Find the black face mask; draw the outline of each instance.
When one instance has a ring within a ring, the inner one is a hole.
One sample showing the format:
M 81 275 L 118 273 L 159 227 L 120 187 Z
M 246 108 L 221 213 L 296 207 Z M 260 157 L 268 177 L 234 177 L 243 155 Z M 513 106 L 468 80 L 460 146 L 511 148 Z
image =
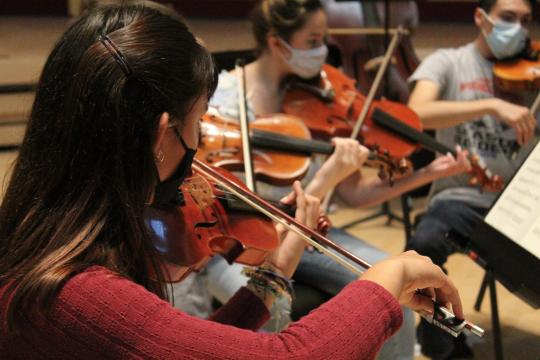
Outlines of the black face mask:
M 178 206 L 183 203 L 182 193 L 178 189 L 185 179 L 187 177 L 191 175 L 191 168 L 197 149 L 192 149 L 187 146 L 178 130 L 175 127 L 174 130 L 178 139 L 182 145 L 185 151 L 185 155 L 175 171 L 168 180 L 161 182 L 159 180 L 155 190 L 153 206 L 160 207 L 168 205 Z

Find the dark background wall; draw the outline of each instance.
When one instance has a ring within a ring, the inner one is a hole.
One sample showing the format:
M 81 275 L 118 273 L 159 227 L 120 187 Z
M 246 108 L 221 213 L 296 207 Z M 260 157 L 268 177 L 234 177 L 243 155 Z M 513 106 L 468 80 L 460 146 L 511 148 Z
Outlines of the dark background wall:
M 230 17 L 245 18 L 256 4 L 259 0 L 158 0 L 159 2 L 173 4 L 176 9 L 185 16 L 191 17 L 222 18 Z M 450 1 L 417 0 L 420 12 L 420 20 L 425 21 L 471 21 L 472 13 L 476 5 L 476 0 L 471 0 L 467 1 L 459 0 Z M 67 0 L 2 0 L 0 3 L 0 14 L 21 15 L 67 15 Z M 402 0 L 388 0 L 391 1 L 404 1 Z

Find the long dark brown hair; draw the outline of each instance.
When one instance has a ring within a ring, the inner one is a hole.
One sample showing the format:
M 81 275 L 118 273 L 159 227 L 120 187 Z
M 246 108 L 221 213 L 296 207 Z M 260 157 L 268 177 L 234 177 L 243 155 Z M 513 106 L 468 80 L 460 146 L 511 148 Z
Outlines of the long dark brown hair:
M 167 110 L 175 119 L 182 119 L 200 96 L 210 96 L 216 85 L 214 66 L 210 55 L 177 16 L 154 5 L 137 4 L 101 7 L 93 10 L 70 27 L 55 46 L 46 63 L 38 85 L 36 96 L 24 139 L 0 211 L 0 285 L 7 288 L 3 301 L 10 299 L 6 315 L 8 331 L 20 329 L 24 319 L 22 314 L 47 311 L 62 285 L 72 276 L 93 265 L 101 265 L 144 286 L 161 297 L 165 297 L 162 268 L 144 223 L 143 214 L 145 203 L 158 182 L 152 150 L 160 115 Z M 99 38 L 106 34 L 124 56 L 133 73 L 128 77 Z

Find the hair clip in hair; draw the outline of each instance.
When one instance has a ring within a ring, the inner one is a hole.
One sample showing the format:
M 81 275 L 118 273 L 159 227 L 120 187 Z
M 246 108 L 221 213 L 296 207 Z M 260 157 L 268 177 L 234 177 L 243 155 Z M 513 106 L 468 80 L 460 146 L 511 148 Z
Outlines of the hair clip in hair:
M 127 77 L 131 76 L 133 73 L 125 57 L 111 39 L 106 35 L 100 35 L 99 40 L 112 56 L 120 67 L 126 76 Z

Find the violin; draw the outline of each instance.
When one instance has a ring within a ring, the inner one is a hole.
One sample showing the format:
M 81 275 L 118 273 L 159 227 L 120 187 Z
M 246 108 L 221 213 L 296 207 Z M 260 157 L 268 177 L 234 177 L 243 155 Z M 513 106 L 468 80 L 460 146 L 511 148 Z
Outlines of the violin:
M 534 40 L 519 57 L 508 60 L 497 61 L 493 68 L 493 76 L 495 85 L 499 88 L 505 91 L 510 92 L 537 91 L 540 89 L 540 59 L 539 55 L 540 49 L 540 42 Z
M 308 84 L 295 84 L 293 88 L 287 92 L 284 107 L 285 112 L 301 117 L 313 133 L 325 138 L 331 136 L 347 136 L 351 134 L 356 118 L 364 104 L 364 97 L 355 89 L 354 80 L 348 78 L 335 68 L 325 64 L 318 87 Z M 422 146 L 433 151 L 444 154 L 449 153 L 456 155 L 454 150 L 436 141 L 422 132 L 421 121 L 415 112 L 405 105 L 386 100 L 374 100 L 366 119 L 360 129 L 360 140 L 367 147 L 377 149 L 395 159 L 402 159 L 408 157 Z M 469 160 L 471 164 L 470 177 L 470 184 L 484 189 L 488 191 L 498 191 L 502 189 L 503 183 L 500 176 L 491 174 L 477 156 L 470 155 Z
M 190 268 L 192 270 L 199 270 L 204 266 L 209 258 L 215 254 L 223 256 L 229 263 L 238 262 L 247 265 L 261 265 L 267 254 L 279 245 L 278 235 L 272 220 L 261 214 L 227 208 L 226 201 L 216 201 L 216 199 L 225 198 L 224 192 L 215 184 L 211 184 L 202 176 L 196 173 L 184 181 L 179 190 L 182 199 L 179 206 L 172 206 L 165 208 L 159 208 L 151 207 L 147 209 L 146 220 L 147 225 L 151 230 L 154 246 L 164 259 L 173 264 Z M 191 241 L 179 241 L 179 239 L 190 239 Z
M 290 185 L 294 181 L 302 178 L 308 170 L 312 154 L 320 154 L 331 155 L 335 149 L 328 141 L 312 140 L 310 132 L 303 121 L 292 115 L 280 114 L 258 118 L 250 123 L 250 138 L 255 175 L 260 180 L 280 186 Z M 234 120 L 224 118 L 210 112 L 202 117 L 201 128 L 201 141 L 196 157 L 206 163 L 232 171 L 243 171 L 244 161 L 240 139 L 240 132 L 238 123 Z M 410 171 L 410 163 L 402 161 L 397 161 L 386 154 L 372 149 L 364 165 L 377 169 L 380 179 L 391 182 Z
M 537 95 L 530 108 L 530 113 L 535 116 L 540 106 L 540 41 L 529 41 L 527 48 L 517 57 L 512 59 L 499 61 L 493 66 L 493 77 L 495 86 L 500 89 L 511 95 L 517 93 L 522 93 L 526 91 L 536 91 Z M 535 130 L 536 137 L 540 135 L 538 127 Z
M 351 133 L 365 102 L 365 98 L 356 88 L 355 81 L 349 78 L 336 68 L 326 64 L 323 68 L 318 82 L 314 85 L 296 81 L 290 84 L 286 93 L 283 105 L 283 112 L 300 117 L 311 131 L 315 138 L 328 140 L 333 137 L 349 137 Z M 393 135 L 373 123 L 370 115 L 376 107 L 381 109 L 420 131 L 422 130 L 421 122 L 417 114 L 405 105 L 387 100 L 374 100 L 360 131 L 360 142 L 365 146 L 371 149 L 375 149 L 396 159 L 407 158 L 416 150 L 416 146 Z
M 428 149 L 441 154 L 445 154 L 449 153 L 456 157 L 456 152 L 449 147 L 437 141 L 430 136 L 411 127 L 394 118 L 388 114 L 376 109 L 373 114 L 373 120 L 377 125 L 406 139 L 412 143 L 419 144 Z M 482 162 L 480 157 L 474 155 L 470 155 L 469 160 L 471 167 L 469 174 L 470 175 L 469 182 L 470 186 L 477 186 L 484 190 L 494 192 L 500 191 L 504 187 L 504 183 L 502 179 L 499 175 L 493 175 Z
M 210 181 L 195 168 L 193 175 L 185 180 L 179 189 L 179 205 L 159 208 L 149 207 L 145 214 L 145 220 L 152 236 L 155 249 L 169 263 L 190 268 L 190 270 L 200 270 L 213 255 L 220 255 L 229 263 L 237 262 L 246 265 L 257 266 L 263 263 L 268 253 L 274 250 L 280 242 L 274 223 L 271 219 L 239 200 L 221 187 L 218 183 Z M 210 167 L 214 172 L 247 191 L 246 187 L 234 175 L 220 168 Z M 325 215 L 318 218 L 317 231 L 321 234 L 326 234 L 331 225 L 329 220 Z M 294 216 L 296 207 L 277 203 L 267 202 L 289 216 Z M 180 241 L 180 239 L 191 239 L 191 241 Z
M 219 184 L 220 188 L 235 196 L 239 199 L 253 207 L 276 222 L 281 224 L 298 235 L 307 242 L 326 255 L 337 261 L 342 265 L 357 274 L 360 274 L 371 267 L 369 263 L 336 244 L 319 233 L 298 222 L 292 217 L 262 199 L 255 193 L 247 189 L 243 186 L 233 181 L 221 171 L 214 168 L 195 158 L 193 165 L 194 171 L 207 179 L 209 183 Z M 434 314 L 420 313 L 427 321 L 436 325 L 456 337 L 463 331 L 468 331 L 480 337 L 484 335 L 484 330 L 469 321 L 457 319 L 453 313 L 437 302 L 433 301 L 434 309 Z
M 296 139 L 310 139 L 311 137 L 308 129 L 298 118 L 281 114 L 276 114 L 268 117 L 261 117 L 250 123 L 250 139 L 252 147 L 252 159 L 256 178 L 262 181 L 280 186 L 290 185 L 296 180 L 303 178 L 310 166 L 310 154 L 305 152 L 285 152 L 286 144 L 274 142 L 280 140 L 280 134 L 286 133 Z M 198 159 L 230 171 L 244 171 L 244 163 L 240 129 L 237 121 L 218 116 L 209 112 L 202 117 L 200 146 L 196 155 Z
M 281 224 L 319 250 L 356 274 L 360 274 L 371 267 L 369 263 L 336 244 L 317 231 L 313 230 L 298 222 L 294 218 L 249 190 L 230 174 L 221 169 L 213 167 L 195 158 L 192 167 L 194 175 L 179 187 L 179 191 L 183 198 L 180 206 L 157 209 L 148 208 L 149 212 L 146 216 L 146 222 L 151 230 L 155 248 L 166 260 L 176 265 L 187 266 L 191 270 L 200 269 L 215 252 L 225 257 L 229 263 L 233 261 L 249 265 L 261 265 L 268 253 L 280 244 L 272 221 Z M 455 336 L 466 330 L 478 336 L 483 336 L 484 330 L 472 323 L 458 319 L 448 309 L 433 300 L 434 314 L 444 314 L 439 316 L 422 312 L 421 316 Z M 258 212 L 257 221 L 248 221 L 244 218 L 238 218 L 223 206 L 222 199 L 228 194 L 254 208 Z M 261 215 L 267 215 L 267 220 Z

